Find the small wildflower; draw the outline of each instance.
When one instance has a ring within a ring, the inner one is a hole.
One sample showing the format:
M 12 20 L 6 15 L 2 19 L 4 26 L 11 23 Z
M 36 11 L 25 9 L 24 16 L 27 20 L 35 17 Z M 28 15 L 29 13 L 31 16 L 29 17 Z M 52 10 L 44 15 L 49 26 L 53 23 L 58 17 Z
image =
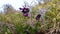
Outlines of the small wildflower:
M 20 8 L 18 9 L 22 10 L 23 16 L 28 17 L 29 8 L 27 8 L 23 7 L 25 8 Z
M 23 8 L 22 12 L 24 13 L 28 13 L 29 12 L 29 8 Z
M 29 12 L 29 8 L 24 8 L 26 7 L 22 8 L 18 8 L 23 11 L 21 12 L 23 13 L 28 13 Z
M 23 16 L 28 17 L 28 13 L 23 13 Z
M 38 14 L 36 17 L 36 21 L 37 19 L 38 21 L 41 16 L 41 14 Z

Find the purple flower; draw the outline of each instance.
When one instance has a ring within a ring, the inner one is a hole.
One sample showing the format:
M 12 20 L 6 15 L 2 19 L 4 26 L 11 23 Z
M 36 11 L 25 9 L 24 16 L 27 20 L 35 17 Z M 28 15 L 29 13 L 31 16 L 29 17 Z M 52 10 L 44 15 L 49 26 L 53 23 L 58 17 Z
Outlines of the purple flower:
M 39 20 L 41 16 L 41 14 L 39 14 L 36 16 L 36 20 Z
M 29 8 L 23 8 L 22 13 L 28 13 L 29 12 Z
M 23 13 L 28 13 L 29 12 L 29 8 L 24 8 L 26 7 L 22 8 L 18 8 L 23 11 L 21 12 Z
M 28 13 L 23 13 L 23 16 L 28 17 Z
M 22 10 L 23 16 L 28 17 L 29 8 L 27 8 L 23 7 L 25 8 L 20 8 L 18 9 Z

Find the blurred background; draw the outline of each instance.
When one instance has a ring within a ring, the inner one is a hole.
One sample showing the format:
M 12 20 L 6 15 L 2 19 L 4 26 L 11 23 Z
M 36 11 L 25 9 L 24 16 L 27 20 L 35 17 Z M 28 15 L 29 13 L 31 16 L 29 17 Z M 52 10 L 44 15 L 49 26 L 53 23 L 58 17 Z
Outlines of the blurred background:
M 0 0 L 0 34 L 60 34 L 60 0 Z

